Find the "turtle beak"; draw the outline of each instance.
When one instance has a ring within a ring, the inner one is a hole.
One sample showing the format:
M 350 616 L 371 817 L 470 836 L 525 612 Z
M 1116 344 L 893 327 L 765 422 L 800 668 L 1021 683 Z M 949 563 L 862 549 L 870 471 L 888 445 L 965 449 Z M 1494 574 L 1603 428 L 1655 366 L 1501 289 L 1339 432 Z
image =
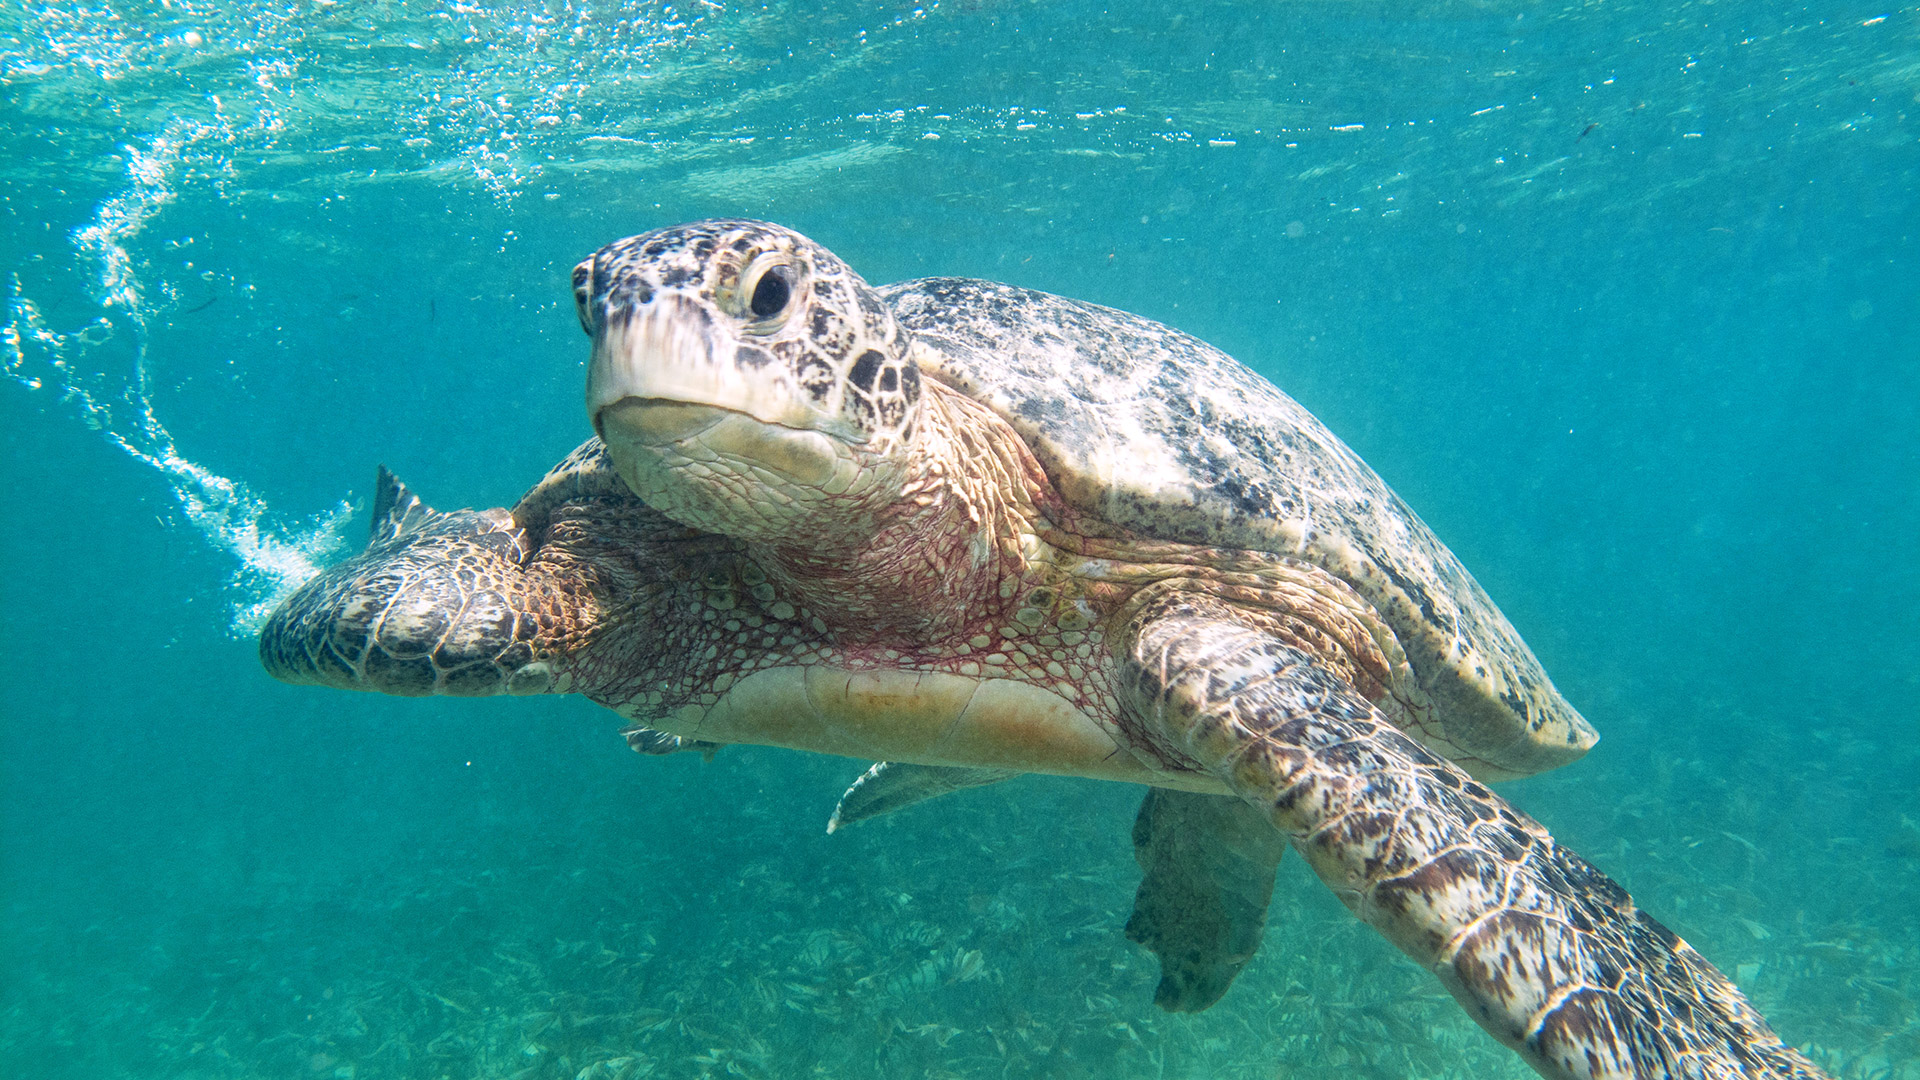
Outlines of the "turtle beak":
M 727 325 L 692 297 L 657 294 L 651 303 L 596 328 L 587 393 L 588 412 L 620 476 L 635 495 L 671 518 L 698 529 L 759 541 L 792 534 L 793 524 L 783 507 L 808 498 L 831 499 L 853 486 L 857 440 L 836 437 L 843 425 L 819 411 L 769 351 L 743 348 L 721 328 Z
M 689 410 L 675 406 L 702 406 L 742 414 L 764 423 L 801 431 L 820 432 L 854 445 L 864 441 L 864 434 L 837 414 L 820 407 L 778 359 L 757 344 L 740 342 L 723 317 L 694 298 L 672 293 L 659 293 L 647 304 L 623 308 L 595 329 L 585 403 L 594 428 L 604 438 L 611 413 L 617 412 L 629 438 L 673 441 L 698 432 L 686 426 L 706 410 Z

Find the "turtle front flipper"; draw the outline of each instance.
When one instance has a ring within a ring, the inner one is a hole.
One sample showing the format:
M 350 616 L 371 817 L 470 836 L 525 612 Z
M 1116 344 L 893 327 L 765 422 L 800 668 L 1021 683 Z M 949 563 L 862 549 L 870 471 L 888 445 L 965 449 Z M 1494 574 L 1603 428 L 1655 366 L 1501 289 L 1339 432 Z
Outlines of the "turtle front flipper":
M 1150 788 L 1143 801 L 1131 837 L 1144 875 L 1125 932 L 1129 939 L 1150 949 L 1159 959 L 1163 975 L 1154 995 L 1156 1004 L 1171 1012 L 1198 1012 L 1216 1003 L 1260 946 L 1277 870 L 1287 844 L 1271 827 L 1264 812 L 1234 797 Z
M 1207 596 L 1169 595 L 1143 607 L 1126 634 L 1122 687 L 1139 738 L 1163 756 L 1213 773 L 1266 814 L 1350 909 L 1436 975 L 1476 1021 L 1545 1076 L 1556 1078 L 1813 1078 L 1823 1075 L 1775 1034 L 1733 985 L 1684 941 L 1636 907 L 1626 891 L 1460 769 L 1404 736 L 1368 701 L 1306 652 Z
M 524 571 L 531 547 L 527 534 L 506 510 L 438 512 L 427 506 L 383 466 L 379 471 L 371 539 L 364 552 L 323 572 L 282 603 L 263 630 L 260 642 L 261 659 L 270 674 L 284 681 L 413 696 L 436 694 L 471 696 L 542 693 L 553 688 L 558 640 L 540 627 L 542 614 L 576 625 L 586 614 L 572 598 L 541 584 Z
M 578 452 L 523 500 L 521 509 L 442 512 L 431 509 L 385 468 L 379 470 L 372 536 L 364 552 L 321 573 L 281 604 L 262 631 L 259 653 L 268 672 L 283 681 L 412 696 L 436 694 L 466 696 L 560 692 L 572 688 L 568 663 L 603 625 L 615 594 L 628 610 L 647 599 L 645 589 L 634 592 L 632 555 L 650 529 L 682 531 L 632 498 L 582 490 Z

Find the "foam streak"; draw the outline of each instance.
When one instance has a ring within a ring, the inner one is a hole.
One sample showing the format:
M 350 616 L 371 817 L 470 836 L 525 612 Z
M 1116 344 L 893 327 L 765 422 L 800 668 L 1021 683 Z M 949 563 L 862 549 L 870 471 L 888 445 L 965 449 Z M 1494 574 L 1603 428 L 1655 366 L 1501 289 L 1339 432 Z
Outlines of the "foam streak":
M 184 517 L 215 546 L 231 553 L 240 563 L 227 587 L 233 595 L 232 633 L 252 636 L 282 598 L 317 573 L 327 556 L 343 545 L 342 531 L 353 510 L 347 503 L 304 521 L 279 522 L 266 501 L 240 482 L 219 475 L 180 455 L 168 430 L 154 412 L 146 387 L 148 324 L 157 307 L 148 303 L 128 246 L 152 216 L 177 197 L 170 180 L 185 150 L 221 128 L 175 119 L 143 149 L 128 146 L 128 185 L 99 206 L 91 222 L 73 232 L 78 255 L 95 264 L 99 316 L 79 329 L 63 333 L 48 326 L 39 307 L 25 295 L 17 273 L 9 291 L 6 326 L 0 330 L 0 362 L 8 378 L 31 390 L 52 390 L 89 425 L 130 456 L 156 470 L 178 500 Z M 119 379 L 85 362 L 96 350 L 124 332 L 132 342 L 132 365 Z

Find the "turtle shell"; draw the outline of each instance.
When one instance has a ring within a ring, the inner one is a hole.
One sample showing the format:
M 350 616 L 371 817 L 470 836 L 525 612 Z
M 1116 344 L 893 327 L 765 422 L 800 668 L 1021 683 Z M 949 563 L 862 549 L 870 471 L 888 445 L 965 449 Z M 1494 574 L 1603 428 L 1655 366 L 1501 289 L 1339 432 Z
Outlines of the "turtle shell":
M 1066 502 L 1100 520 L 1148 537 L 1214 547 L 1261 551 L 1308 561 L 1346 581 L 1377 610 L 1403 649 L 1419 688 L 1439 723 L 1410 732 L 1485 780 L 1526 775 L 1575 760 L 1598 740 L 1594 729 L 1558 692 L 1511 624 L 1456 558 L 1364 462 L 1294 400 L 1242 364 L 1192 336 L 1125 312 L 1016 287 L 975 280 L 932 277 L 878 289 L 916 343 L 922 374 L 989 406 L 1025 440 Z

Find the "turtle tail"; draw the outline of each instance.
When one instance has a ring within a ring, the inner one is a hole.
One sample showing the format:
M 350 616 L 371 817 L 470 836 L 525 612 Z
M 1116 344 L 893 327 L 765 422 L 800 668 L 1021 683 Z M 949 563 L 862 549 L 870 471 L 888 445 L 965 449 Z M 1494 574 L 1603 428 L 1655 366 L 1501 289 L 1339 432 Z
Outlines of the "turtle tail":
M 270 674 L 283 681 L 411 696 L 533 694 L 555 689 L 555 659 L 565 654 L 566 636 L 586 623 L 577 591 L 561 589 L 528 570 L 531 547 L 526 533 L 507 510 L 439 512 L 430 508 L 384 467 L 379 470 L 371 540 L 364 552 L 323 572 L 286 600 L 270 618 L 260 638 L 260 658 Z

